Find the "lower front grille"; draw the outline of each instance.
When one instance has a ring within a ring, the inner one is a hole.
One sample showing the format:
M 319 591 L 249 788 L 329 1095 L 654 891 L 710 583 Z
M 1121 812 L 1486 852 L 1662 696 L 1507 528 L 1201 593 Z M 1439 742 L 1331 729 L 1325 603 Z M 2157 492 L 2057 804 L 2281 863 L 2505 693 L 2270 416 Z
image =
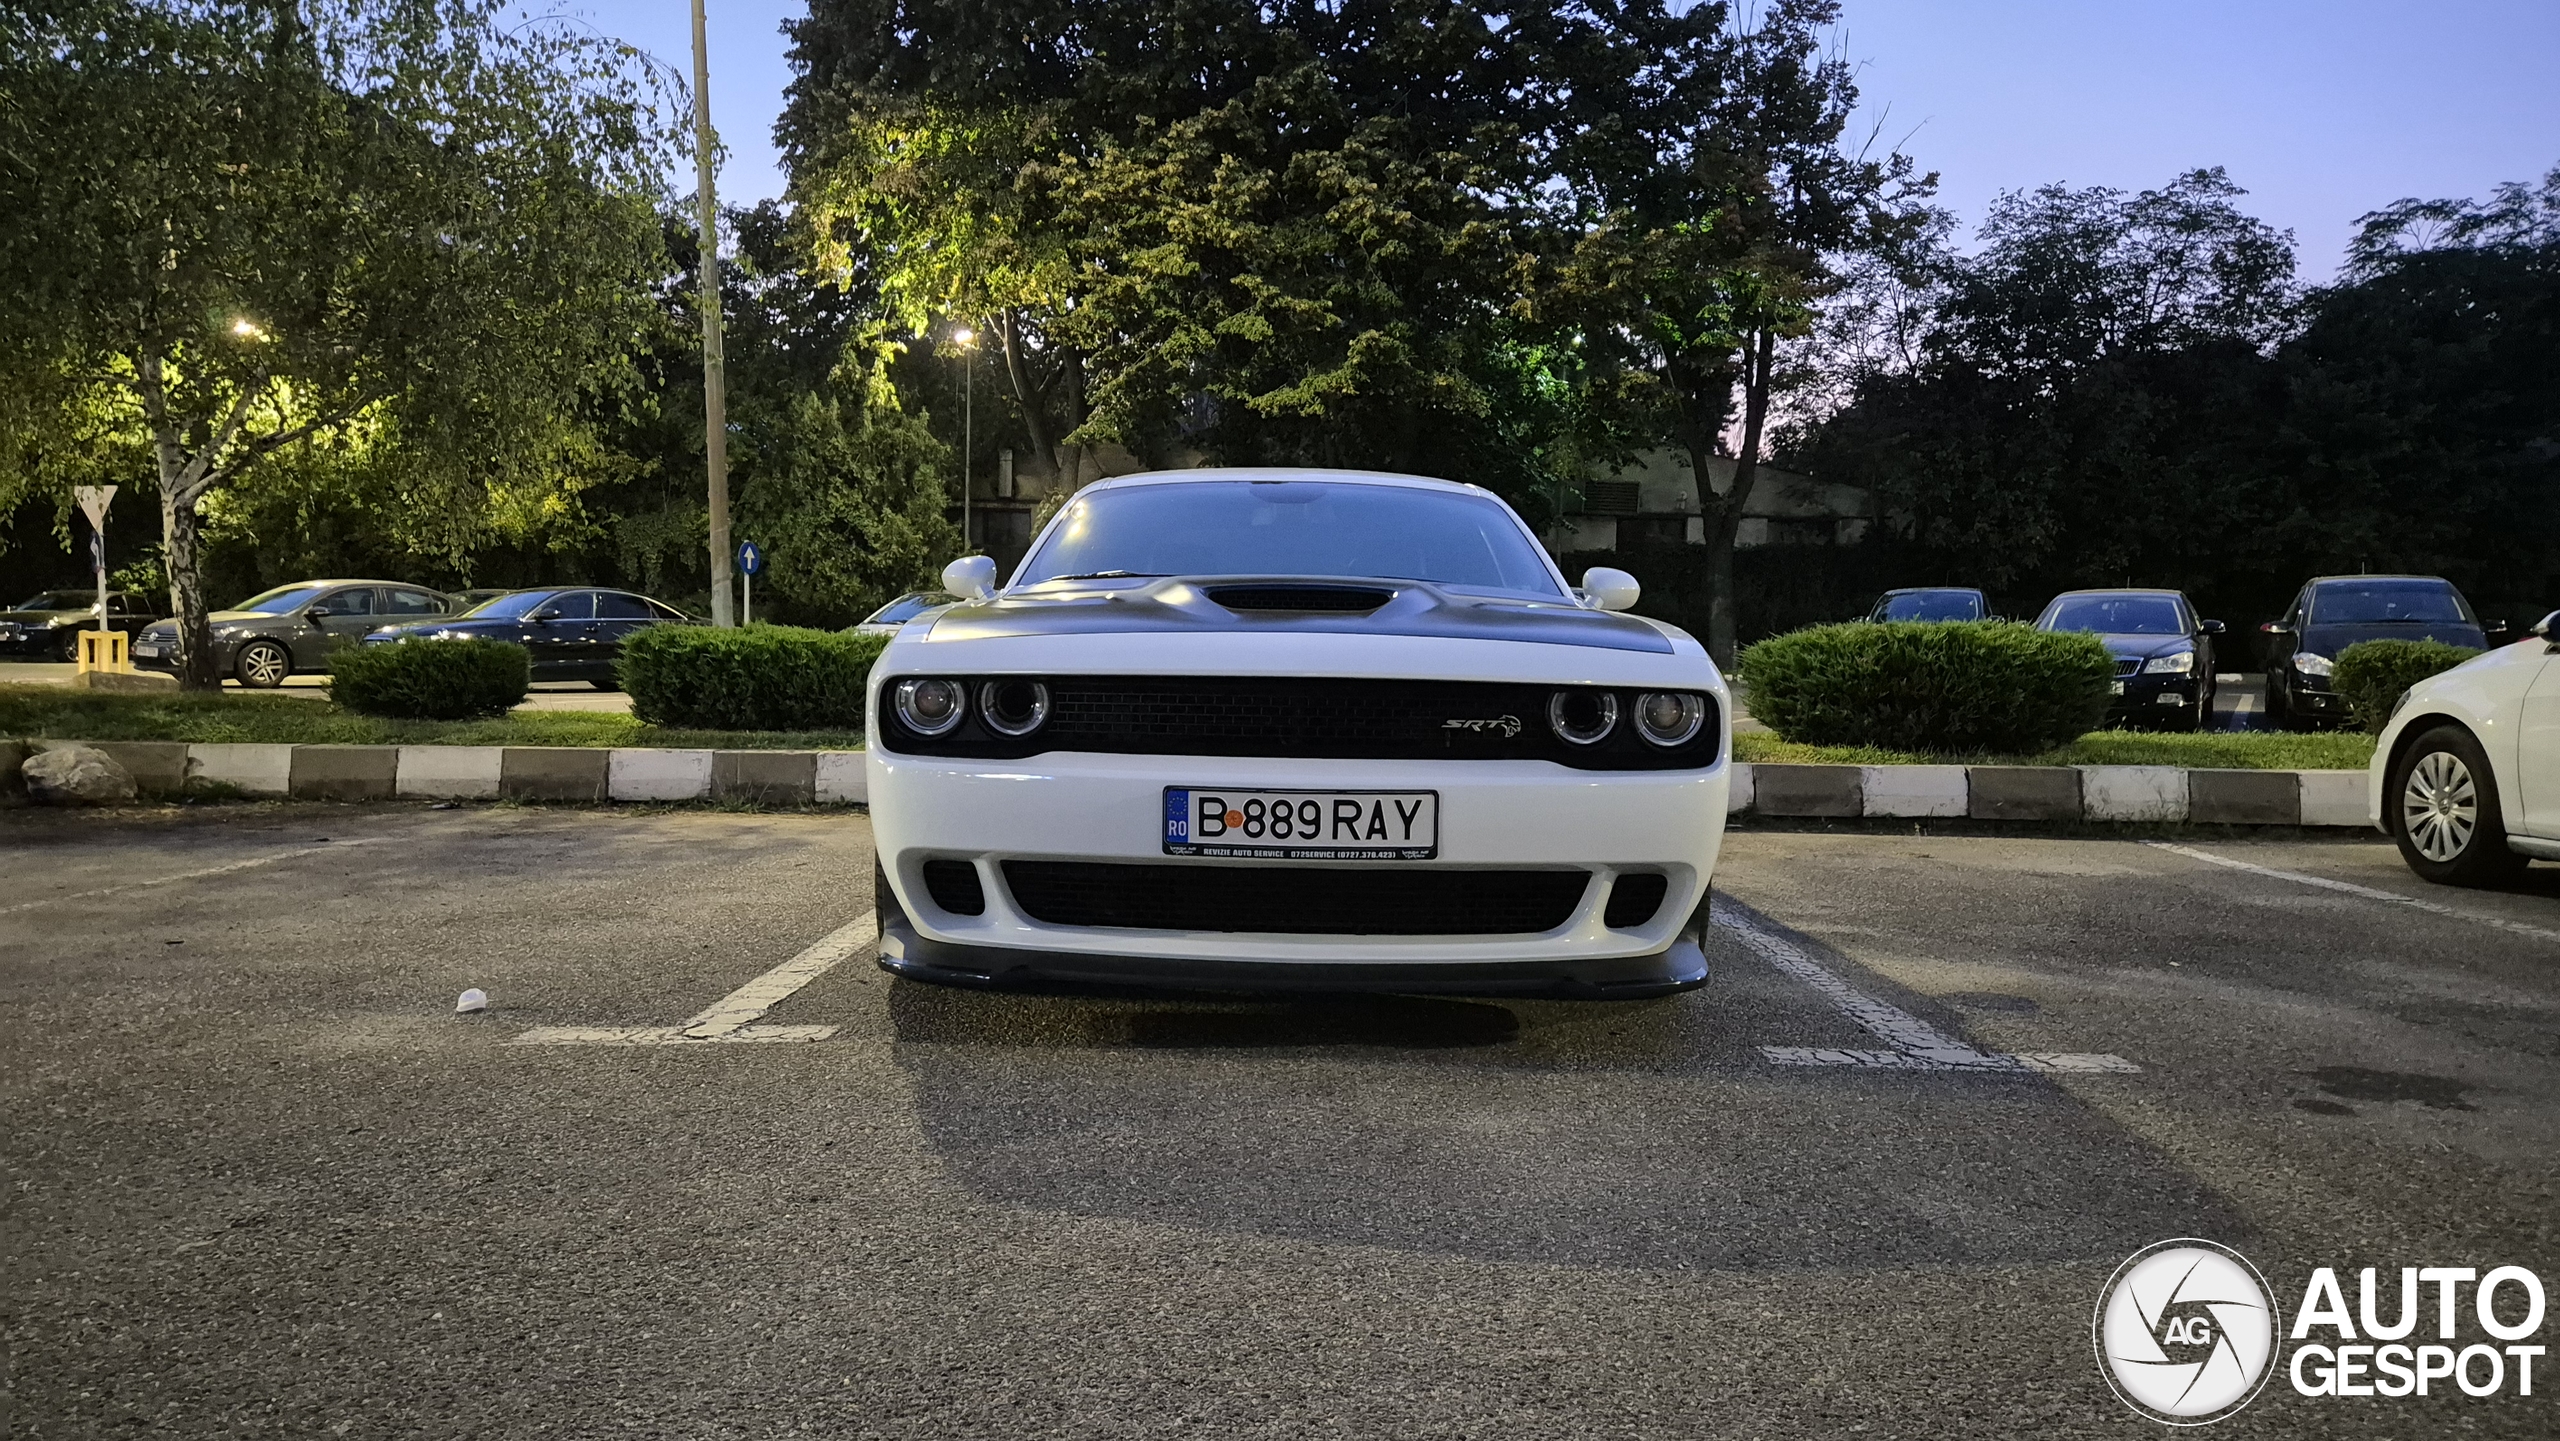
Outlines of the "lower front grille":
M 1240 933 L 1376 935 L 1531 935 L 1553 930 L 1569 921 L 1588 886 L 1588 873 L 1576 870 L 1454 870 L 1399 868 L 1336 869 L 1031 861 L 1006 861 L 1001 868 L 1018 907 L 1037 921 L 1056 925 Z

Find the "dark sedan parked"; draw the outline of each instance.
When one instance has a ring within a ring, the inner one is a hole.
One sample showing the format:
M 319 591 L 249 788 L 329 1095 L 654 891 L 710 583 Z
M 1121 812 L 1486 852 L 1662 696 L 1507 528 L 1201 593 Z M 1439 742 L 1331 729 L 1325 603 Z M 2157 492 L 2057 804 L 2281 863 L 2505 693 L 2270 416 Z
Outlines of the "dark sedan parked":
M 2483 625 L 2459 591 L 2442 577 L 2394 576 L 2317 577 L 2305 585 L 2283 618 L 2260 626 L 2267 638 L 2267 707 L 2272 723 L 2289 730 L 2343 722 L 2350 717 L 2345 698 L 2330 687 L 2337 655 L 2349 645 L 2369 639 L 2427 639 L 2484 650 L 2490 635 L 2506 631 L 2503 621 Z
M 457 607 L 443 593 L 402 583 L 359 580 L 313 580 L 277 587 L 210 616 L 216 672 L 251 688 L 274 688 L 292 674 L 324 672 L 334 651 L 385 625 L 450 614 Z M 134 642 L 133 654 L 137 667 L 175 672 L 177 665 L 176 621 L 164 619 L 145 628 Z
M 1947 587 L 1917 587 L 1888 590 L 1878 601 L 1867 618 L 1874 622 L 1897 621 L 1952 622 L 1979 621 L 1989 617 L 1987 597 L 1980 589 Z
M 2036 624 L 2041 630 L 2095 633 L 2116 659 L 2115 697 L 2107 718 L 2114 723 L 2192 730 L 2203 729 L 2210 715 L 2215 687 L 2214 638 L 2225 632 L 2222 621 L 2198 619 L 2185 594 L 2172 590 L 2123 589 L 2066 592 L 2050 602 Z
M 0 652 L 76 662 L 79 651 L 79 632 L 97 629 L 98 594 L 94 589 L 41 592 L 0 613 Z M 148 598 L 112 590 L 107 597 L 108 628 L 132 634 L 148 625 L 158 614 Z
M 531 678 L 537 681 L 584 680 L 603 690 L 617 689 L 616 666 L 624 639 L 635 630 L 662 623 L 684 623 L 691 619 L 671 606 L 625 591 L 579 588 L 522 590 L 501 595 L 458 617 L 445 621 L 389 627 L 365 637 L 365 644 L 387 644 L 410 638 L 448 639 L 477 638 L 519 643 L 531 654 Z

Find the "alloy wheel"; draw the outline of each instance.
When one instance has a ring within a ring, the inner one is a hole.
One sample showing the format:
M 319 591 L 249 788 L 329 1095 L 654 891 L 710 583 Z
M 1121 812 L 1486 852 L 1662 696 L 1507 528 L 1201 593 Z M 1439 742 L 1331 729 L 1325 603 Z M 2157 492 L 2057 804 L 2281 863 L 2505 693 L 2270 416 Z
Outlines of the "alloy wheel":
M 281 685 L 290 670 L 289 660 L 281 649 L 271 644 L 255 644 L 246 649 L 239 658 L 240 677 L 246 685 L 258 688 L 271 688 Z
M 2446 864 L 2460 857 L 2469 847 L 2479 822 L 2479 799 L 2474 779 L 2463 760 L 2449 751 L 2436 750 L 2417 758 L 2403 787 L 2402 806 L 2403 827 L 2413 846 L 2428 860 Z

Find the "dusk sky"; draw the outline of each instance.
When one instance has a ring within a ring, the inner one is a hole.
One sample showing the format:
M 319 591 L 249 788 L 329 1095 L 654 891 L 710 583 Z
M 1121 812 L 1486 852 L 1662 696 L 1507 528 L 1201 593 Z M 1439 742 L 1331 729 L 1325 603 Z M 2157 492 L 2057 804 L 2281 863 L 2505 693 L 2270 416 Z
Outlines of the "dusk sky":
M 2404 196 L 2476 196 L 2500 181 L 2537 178 L 2560 159 L 2560 4 L 2552 0 L 2444 0 L 2422 6 L 2366 0 L 1849 0 L 1842 45 L 1862 66 L 1863 122 L 1942 176 L 1941 198 L 1969 232 L 1997 192 L 2051 181 L 2141 189 L 2198 166 L 2224 165 L 2262 218 L 2295 232 L 2306 278 L 2328 277 L 2359 214 Z M 803 0 L 710 0 L 715 121 L 734 154 L 721 178 L 723 200 L 742 204 L 779 194 L 783 183 L 769 133 L 790 76 L 780 21 L 805 10 Z M 561 6 L 691 72 L 686 0 L 616 0 L 614 4 Z

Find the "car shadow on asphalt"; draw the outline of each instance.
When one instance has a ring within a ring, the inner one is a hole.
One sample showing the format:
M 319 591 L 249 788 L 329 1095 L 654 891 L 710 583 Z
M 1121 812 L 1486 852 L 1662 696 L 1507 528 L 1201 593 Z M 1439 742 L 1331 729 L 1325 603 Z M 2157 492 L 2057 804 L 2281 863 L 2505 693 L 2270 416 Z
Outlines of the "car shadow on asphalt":
M 1873 1045 L 1826 1003 L 1733 944 L 1717 942 L 1718 978 L 1702 991 L 1646 1003 L 1586 1003 L 1411 997 L 1231 999 L 1105 992 L 987 993 L 896 982 L 888 999 L 894 1057 L 911 1081 L 920 1128 L 953 1177 L 986 1202 L 1023 1209 L 1496 1260 L 1674 1271 L 2111 1261 L 2160 1238 L 2198 1234 L 2244 1245 L 2255 1232 L 2234 1207 L 2111 1119 L 2042 1076 L 1773 1066 L 1758 1045 Z M 1875 979 L 1824 953 L 1862 986 Z

